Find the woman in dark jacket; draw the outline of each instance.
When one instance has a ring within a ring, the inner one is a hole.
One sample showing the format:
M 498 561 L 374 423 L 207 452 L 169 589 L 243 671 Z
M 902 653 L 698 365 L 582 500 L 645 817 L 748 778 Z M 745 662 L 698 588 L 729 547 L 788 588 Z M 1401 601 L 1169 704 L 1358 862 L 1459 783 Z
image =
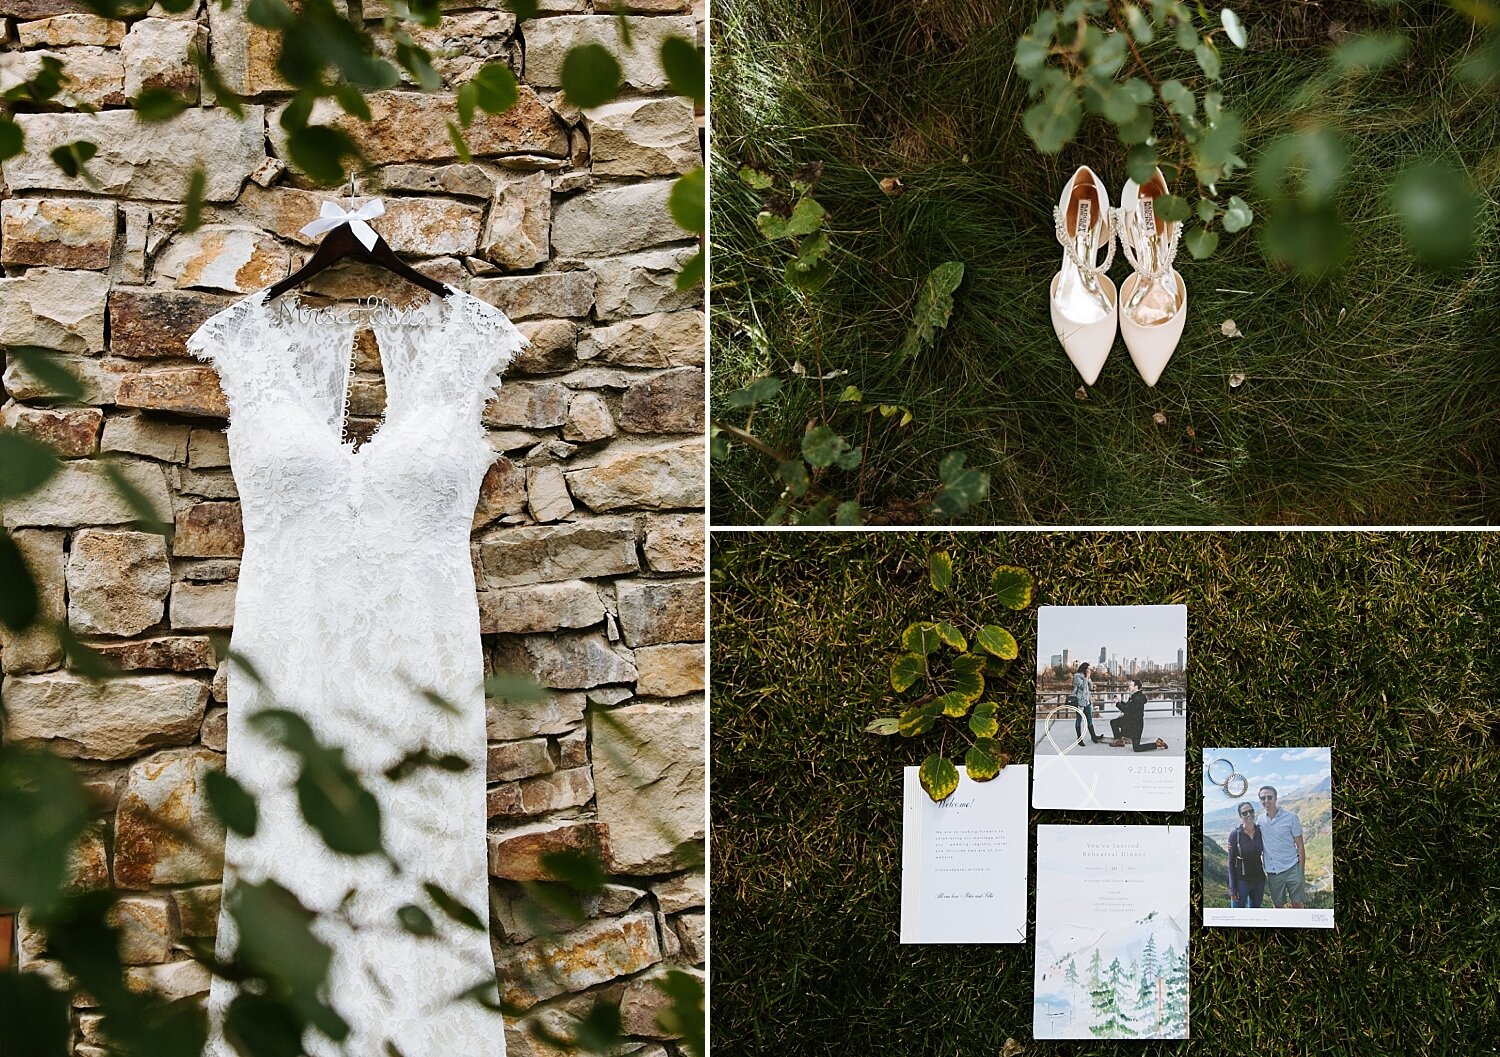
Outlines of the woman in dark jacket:
M 1230 832 L 1226 845 L 1228 856 L 1228 872 L 1231 907 L 1261 909 L 1265 883 L 1265 874 L 1263 864 L 1263 839 L 1256 821 L 1256 811 L 1253 805 L 1246 803 L 1239 806 L 1238 813 L 1241 823 Z
M 1121 715 L 1109 721 L 1115 740 L 1111 743 L 1113 747 L 1123 747 L 1128 739 L 1136 753 L 1168 748 L 1167 743 L 1159 737 L 1150 743 L 1143 742 L 1144 712 L 1147 699 L 1138 680 L 1131 680 L 1129 684 L 1133 691 L 1129 698 L 1118 704 Z

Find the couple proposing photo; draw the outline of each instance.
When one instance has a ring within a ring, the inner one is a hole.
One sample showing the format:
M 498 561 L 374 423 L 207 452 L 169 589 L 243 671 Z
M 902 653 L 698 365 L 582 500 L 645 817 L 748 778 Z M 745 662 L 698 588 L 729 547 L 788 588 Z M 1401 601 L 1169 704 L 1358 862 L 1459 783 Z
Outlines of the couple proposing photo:
M 1236 911 L 1328 911 L 1315 920 L 1276 916 L 1278 923 L 1332 925 L 1333 882 L 1331 754 L 1328 748 L 1276 748 L 1268 749 L 1204 749 L 1203 851 L 1205 924 L 1236 924 Z M 1207 908 L 1219 908 L 1225 915 L 1210 915 Z
M 1169 748 L 1168 743 L 1159 736 L 1150 741 L 1143 736 L 1148 698 L 1139 679 L 1132 678 L 1126 681 L 1130 697 L 1116 703 L 1121 715 L 1110 720 L 1112 739 L 1107 743 L 1114 748 L 1123 748 L 1128 744 L 1137 753 Z M 1089 737 L 1094 744 L 1105 742 L 1105 738 L 1095 732 L 1093 720 L 1092 689 L 1089 663 L 1083 663 L 1074 675 L 1074 690 L 1063 706 L 1074 710 L 1074 729 L 1076 745 L 1084 747 L 1083 727 L 1086 720 Z

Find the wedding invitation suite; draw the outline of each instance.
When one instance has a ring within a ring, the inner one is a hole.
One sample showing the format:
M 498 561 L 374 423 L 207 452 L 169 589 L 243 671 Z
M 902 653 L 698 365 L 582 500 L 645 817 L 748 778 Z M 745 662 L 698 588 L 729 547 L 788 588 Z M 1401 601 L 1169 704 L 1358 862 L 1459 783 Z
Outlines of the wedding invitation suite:
M 1011 764 L 990 781 L 974 782 L 960 766 L 958 789 L 945 800 L 934 804 L 920 785 L 917 766 L 904 768 L 902 887 L 900 943 L 1021 943 L 1026 939 L 1028 858 L 1027 766 Z
M 1331 750 L 1326 748 L 1204 748 L 1203 753 L 1203 922 L 1205 926 L 1334 928 Z
M 1045 606 L 1038 609 L 1037 683 L 1034 717 L 1034 771 L 1032 805 L 1037 808 L 1062 809 L 1181 811 L 1185 806 L 1187 703 L 1187 611 L 1184 605 L 1145 605 L 1137 606 Z
M 1036 1039 L 1100 1038 L 1115 1039 L 1187 1038 L 1189 1017 L 1188 946 L 1190 907 L 1190 829 L 1186 826 L 1039 825 L 1037 841 L 1037 893 L 1033 1033 Z

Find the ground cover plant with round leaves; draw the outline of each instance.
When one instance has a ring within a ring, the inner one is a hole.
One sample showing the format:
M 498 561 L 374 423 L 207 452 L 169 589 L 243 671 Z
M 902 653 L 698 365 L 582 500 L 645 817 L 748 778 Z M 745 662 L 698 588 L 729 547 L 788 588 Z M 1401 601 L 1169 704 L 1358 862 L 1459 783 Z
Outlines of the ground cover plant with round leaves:
M 868 733 L 916 738 L 941 729 L 940 747 L 925 758 L 918 769 L 921 785 L 932 800 L 940 803 L 956 790 L 959 780 L 958 768 L 945 751 L 947 729 L 961 722 L 971 736 L 963 763 L 970 780 L 987 781 L 995 778 L 1010 760 L 994 737 L 999 729 L 999 703 L 983 698 L 995 696 L 993 680 L 1003 675 L 1020 653 L 1015 635 L 997 623 L 980 622 L 986 614 L 970 612 L 960 617 L 912 622 L 900 635 L 900 652 L 890 664 L 890 688 L 898 695 L 916 693 L 918 698 L 908 703 L 897 697 L 898 715 L 876 717 L 865 728 Z M 1028 571 L 1017 566 L 1000 565 L 989 576 L 990 598 L 1000 608 L 1014 612 L 1025 609 L 1032 602 L 1034 579 Z M 940 549 L 929 555 L 929 584 L 937 594 L 949 597 L 956 573 L 949 553 Z

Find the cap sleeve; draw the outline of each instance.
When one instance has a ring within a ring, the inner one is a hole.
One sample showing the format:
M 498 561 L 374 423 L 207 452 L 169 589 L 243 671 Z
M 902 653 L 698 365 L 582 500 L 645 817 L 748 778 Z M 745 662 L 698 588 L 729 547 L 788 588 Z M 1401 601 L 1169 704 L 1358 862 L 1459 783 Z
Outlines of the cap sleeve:
M 472 295 L 460 291 L 455 294 L 459 299 L 464 323 L 452 336 L 458 344 L 466 379 L 482 408 L 500 382 L 505 371 L 516 356 L 530 346 L 529 341 L 502 310 Z

